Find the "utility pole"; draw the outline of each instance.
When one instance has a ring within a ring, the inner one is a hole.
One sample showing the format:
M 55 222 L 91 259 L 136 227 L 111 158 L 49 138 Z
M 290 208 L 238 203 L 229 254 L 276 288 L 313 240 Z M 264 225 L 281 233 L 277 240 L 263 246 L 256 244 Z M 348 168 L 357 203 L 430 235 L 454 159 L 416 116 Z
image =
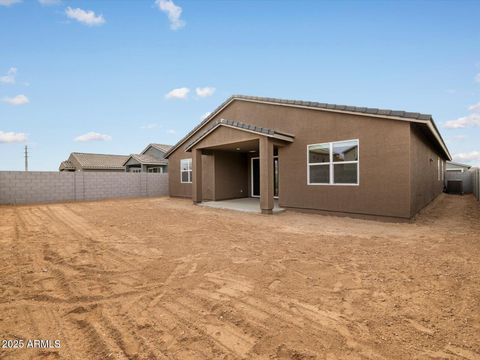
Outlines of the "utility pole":
M 25 160 L 25 171 L 28 172 L 28 147 L 29 146 L 25 145 L 25 150 L 24 154 Z

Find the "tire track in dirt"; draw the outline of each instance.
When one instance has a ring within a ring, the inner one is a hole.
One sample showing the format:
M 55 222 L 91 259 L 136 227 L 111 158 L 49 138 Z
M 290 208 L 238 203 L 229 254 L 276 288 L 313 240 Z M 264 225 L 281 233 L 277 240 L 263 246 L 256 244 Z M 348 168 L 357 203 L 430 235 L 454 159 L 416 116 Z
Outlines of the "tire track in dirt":
M 359 353 L 374 359 L 385 359 L 382 355 L 375 353 L 370 347 L 366 347 L 357 341 L 348 328 L 348 321 L 339 313 L 319 309 L 312 305 L 304 303 L 294 299 L 267 294 L 260 299 L 259 297 L 253 297 L 249 295 L 253 288 L 247 280 L 227 274 L 210 273 L 212 274 L 205 274 L 206 278 L 220 287 L 215 289 L 214 295 L 208 290 L 197 289 L 192 292 L 204 299 L 217 300 L 225 300 L 225 296 L 234 301 L 242 303 L 242 306 L 247 308 L 251 314 L 262 314 L 263 319 L 271 321 L 273 319 L 289 324 L 299 329 L 312 328 L 318 333 L 325 334 L 321 337 L 335 339 L 339 335 L 344 339 L 345 345 Z M 254 319 L 253 323 L 259 322 L 258 319 Z M 265 322 L 264 327 L 269 326 Z

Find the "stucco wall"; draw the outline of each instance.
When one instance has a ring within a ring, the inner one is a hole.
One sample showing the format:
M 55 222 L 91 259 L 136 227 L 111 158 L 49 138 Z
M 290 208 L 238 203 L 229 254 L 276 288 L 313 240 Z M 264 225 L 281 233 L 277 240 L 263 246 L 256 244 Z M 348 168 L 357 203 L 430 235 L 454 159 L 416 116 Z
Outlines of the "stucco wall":
M 410 177 L 410 126 L 408 121 L 397 121 L 365 116 L 345 114 L 241 101 L 234 101 L 210 121 L 223 118 L 274 129 L 295 135 L 295 142 L 279 149 L 280 179 L 280 189 L 279 200 L 281 206 L 288 207 L 409 218 L 411 214 Z M 360 170 L 360 186 L 307 185 L 307 144 L 346 140 L 359 138 Z M 191 197 L 191 184 L 180 184 L 179 162 L 181 158 L 190 158 L 192 154 L 185 152 L 185 145 L 181 145 L 169 158 L 170 172 L 170 190 L 172 196 Z
M 127 197 L 160 196 L 168 195 L 168 174 L 163 174 L 95 172 L 23 172 L 5 171 L 0 173 L 0 204 L 20 204 L 50 202 L 75 201 L 104 199 L 108 198 Z
M 215 161 L 215 200 L 220 200 L 245 197 L 248 197 L 248 168 L 247 155 L 242 153 L 227 152 L 221 151 L 216 151 L 214 155 Z
M 443 169 L 445 169 L 445 160 L 439 155 L 437 151 L 430 143 L 421 129 L 416 124 L 411 124 L 411 146 L 410 150 L 411 162 L 411 216 L 415 215 L 417 212 L 427 205 L 443 191 L 444 182 L 441 175 L 439 180 L 439 172 L 438 160 L 443 163 Z

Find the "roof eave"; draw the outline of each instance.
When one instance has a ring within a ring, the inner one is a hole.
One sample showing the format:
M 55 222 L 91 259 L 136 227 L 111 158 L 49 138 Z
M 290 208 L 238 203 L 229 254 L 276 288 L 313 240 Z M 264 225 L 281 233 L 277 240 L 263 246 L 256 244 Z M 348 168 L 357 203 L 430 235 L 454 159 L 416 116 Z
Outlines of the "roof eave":
M 238 95 L 234 95 L 230 97 L 201 122 L 170 149 L 164 156 L 167 159 L 170 155 L 213 118 L 226 107 L 235 100 L 268 104 L 274 105 L 309 109 L 312 110 L 351 114 L 361 116 L 374 117 L 386 119 L 413 122 L 426 124 L 434 135 L 439 144 L 444 151 L 447 158 L 450 160 L 452 159 L 451 155 L 436 126 L 431 115 L 425 115 L 419 114 L 418 118 L 413 118 L 389 115 L 378 113 L 373 113 L 348 111 L 346 106 L 345 110 L 341 110 L 333 108 L 316 107 L 299 104 L 299 101 L 291 101 L 287 103 L 274 102 L 273 99 L 266 98 L 263 100 L 245 97 Z

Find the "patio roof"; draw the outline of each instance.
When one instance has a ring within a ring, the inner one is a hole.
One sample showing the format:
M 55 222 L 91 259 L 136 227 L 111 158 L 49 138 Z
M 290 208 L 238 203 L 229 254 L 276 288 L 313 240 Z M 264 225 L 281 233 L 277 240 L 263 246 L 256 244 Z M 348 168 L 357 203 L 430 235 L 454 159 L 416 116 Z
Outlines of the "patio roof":
M 186 145 L 186 151 L 189 151 L 192 147 L 203 139 L 216 129 L 221 126 L 232 128 L 272 138 L 288 142 L 294 142 L 294 135 L 289 134 L 272 129 L 260 127 L 253 125 L 243 123 L 236 121 L 224 119 L 220 119 L 213 122 L 195 139 Z

